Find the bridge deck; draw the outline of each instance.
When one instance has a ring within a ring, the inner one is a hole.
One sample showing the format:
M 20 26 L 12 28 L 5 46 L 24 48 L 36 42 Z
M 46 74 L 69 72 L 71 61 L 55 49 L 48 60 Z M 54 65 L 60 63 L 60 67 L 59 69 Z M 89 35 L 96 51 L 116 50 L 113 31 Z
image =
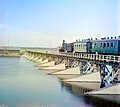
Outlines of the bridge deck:
M 89 61 L 87 60 L 91 61 L 95 61 L 97 63 L 103 63 L 101 64 L 105 63 L 110 64 L 116 63 L 120 63 L 120 56 L 114 55 L 103 55 L 99 54 L 95 53 L 97 54 L 82 53 L 46 53 L 31 51 L 27 51 L 30 53 L 42 54 L 48 56 L 56 57 L 67 58 L 71 59 L 80 60 Z

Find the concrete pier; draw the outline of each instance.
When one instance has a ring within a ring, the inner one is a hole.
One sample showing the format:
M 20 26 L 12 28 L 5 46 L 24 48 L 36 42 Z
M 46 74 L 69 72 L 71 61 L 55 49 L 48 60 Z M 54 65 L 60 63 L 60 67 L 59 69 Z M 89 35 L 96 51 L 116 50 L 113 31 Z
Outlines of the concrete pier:
M 54 73 L 51 74 L 55 75 L 59 74 L 64 75 L 71 74 L 72 75 L 76 74 L 80 75 L 80 68 L 78 67 L 74 67 L 76 68 L 71 68 L 64 70 Z
M 47 63 L 48 61 L 48 59 L 45 59 L 39 63 L 38 66 L 41 64 Z
M 30 60 L 31 60 L 35 57 L 33 56 L 27 58 Z
M 69 79 L 61 80 L 67 83 L 76 85 L 80 87 L 82 87 L 86 89 L 93 90 L 100 89 L 101 82 L 100 73 L 99 72 L 95 72 L 95 73 L 88 74 L 79 76 L 71 79 Z
M 38 56 L 32 60 L 35 62 L 40 58 L 40 57 L 41 56 Z
M 88 74 L 80 76 L 75 78 L 64 80 L 62 81 L 69 82 L 71 81 L 72 82 L 79 82 L 77 81 L 84 82 L 101 82 L 100 73 L 99 72 L 95 72 L 95 73 Z
M 60 64 L 48 67 L 42 68 L 44 70 L 65 70 L 65 63 L 62 63 Z
M 109 95 L 120 95 L 120 84 L 117 84 L 117 85 L 105 88 L 101 88 L 100 90 L 97 90 L 86 93 L 87 94 L 91 94 L 104 95 L 108 94 Z
M 54 66 L 55 65 L 55 61 L 49 61 L 51 62 L 47 62 L 42 64 L 36 65 L 39 67 L 47 67 Z
M 40 63 L 41 61 L 42 63 L 42 58 L 39 59 L 34 62 Z
M 64 70 L 63 70 L 56 72 L 51 73 L 51 74 L 56 76 L 60 78 L 61 79 L 67 79 L 77 77 L 81 74 L 80 73 L 79 67 L 73 67 L 75 68 L 71 68 Z
M 91 82 L 77 81 L 73 81 L 69 82 L 64 82 L 70 84 L 71 85 L 75 85 L 82 88 L 86 89 L 90 91 L 91 90 L 96 90 L 100 89 L 100 87 L 101 83 L 99 82 Z M 63 81 L 64 81 L 64 80 L 63 79 Z
M 120 84 L 116 84 L 115 86 L 111 86 L 111 87 L 104 88 L 97 90 L 95 90 L 85 93 L 86 96 L 95 97 L 96 97 L 97 100 L 97 98 L 106 100 L 111 101 L 112 101 L 116 102 L 120 104 Z

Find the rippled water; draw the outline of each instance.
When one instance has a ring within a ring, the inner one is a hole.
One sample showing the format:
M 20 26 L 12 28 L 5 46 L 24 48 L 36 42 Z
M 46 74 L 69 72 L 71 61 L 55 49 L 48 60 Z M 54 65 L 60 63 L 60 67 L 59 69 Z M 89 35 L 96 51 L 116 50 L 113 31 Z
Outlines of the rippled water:
M 84 99 L 85 98 L 81 95 L 78 96 L 73 94 L 69 89 L 62 85 L 62 84 L 59 80 L 59 79 L 53 76 L 47 75 L 46 76 L 45 71 L 41 70 L 38 70 L 38 68 L 33 66 L 36 64 L 26 59 L 15 57 L 0 57 L 0 106 L 9 107 L 94 107 L 96 106 L 92 103 Z

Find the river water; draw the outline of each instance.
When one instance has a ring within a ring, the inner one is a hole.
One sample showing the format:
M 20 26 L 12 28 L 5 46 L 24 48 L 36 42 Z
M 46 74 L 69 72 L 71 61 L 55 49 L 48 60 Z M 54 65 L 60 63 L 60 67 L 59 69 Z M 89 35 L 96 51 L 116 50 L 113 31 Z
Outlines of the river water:
M 66 86 L 63 86 L 63 85 L 58 78 L 50 75 L 46 75 L 46 74 L 44 70 L 38 70 L 38 68 L 34 66 L 36 64 L 26 59 L 17 57 L 0 57 L 0 107 L 95 107 L 97 106 L 93 103 L 84 98 L 82 94 L 80 95 L 73 94 Z

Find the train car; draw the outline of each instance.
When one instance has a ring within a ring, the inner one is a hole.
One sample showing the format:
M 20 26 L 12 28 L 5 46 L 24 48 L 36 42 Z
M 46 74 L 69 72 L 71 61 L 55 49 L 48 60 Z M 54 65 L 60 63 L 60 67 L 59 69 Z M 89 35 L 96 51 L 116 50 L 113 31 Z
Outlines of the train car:
M 73 51 L 75 53 L 80 53 L 78 52 L 85 53 L 91 53 L 92 49 L 92 43 L 90 39 L 84 39 L 86 40 L 78 41 L 74 42 Z
M 73 52 L 73 44 L 75 43 L 67 43 L 67 48 L 66 52 Z
M 93 53 L 98 52 L 100 54 L 114 54 L 118 55 L 119 54 L 120 56 L 120 39 L 115 39 L 117 38 L 113 39 L 114 38 L 111 39 L 107 38 L 109 39 L 103 38 L 100 40 L 96 40 L 92 41 L 92 51 Z

